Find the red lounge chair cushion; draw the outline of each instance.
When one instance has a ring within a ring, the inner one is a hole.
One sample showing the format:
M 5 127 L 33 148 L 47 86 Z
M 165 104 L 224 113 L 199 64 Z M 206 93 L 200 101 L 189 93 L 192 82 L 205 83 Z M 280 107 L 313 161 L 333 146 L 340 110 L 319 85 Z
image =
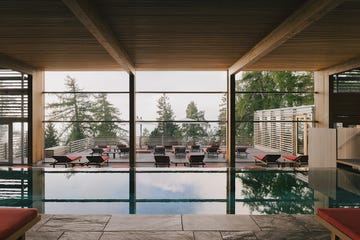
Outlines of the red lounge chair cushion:
M 285 155 L 285 156 L 282 157 L 286 159 L 288 159 L 286 160 L 296 161 L 298 157 L 298 156 L 289 155 Z
M 109 158 L 109 156 L 103 155 L 105 156 L 101 156 L 104 161 L 107 161 Z
M 143 149 L 139 149 L 135 151 L 138 153 L 150 153 L 153 151 L 149 150 Z
M 81 156 L 66 156 L 72 161 L 73 161 L 81 159 Z
M 38 213 L 37 209 L 33 208 L 26 209 L 18 208 L 0 208 L 0 239 L 5 239 L 12 235 L 14 233 L 25 225 L 37 217 Z
M 259 160 L 263 161 L 265 157 L 265 155 L 255 155 L 254 157 Z
M 319 208 L 317 212 L 318 216 L 322 218 L 337 228 L 342 232 L 347 235 L 351 238 L 355 240 L 360 240 L 360 208 Z

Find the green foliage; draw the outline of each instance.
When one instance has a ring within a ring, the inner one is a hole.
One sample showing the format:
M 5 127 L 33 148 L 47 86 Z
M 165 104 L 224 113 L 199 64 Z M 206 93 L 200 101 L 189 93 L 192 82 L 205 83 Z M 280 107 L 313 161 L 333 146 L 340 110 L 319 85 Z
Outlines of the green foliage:
M 254 116 L 254 112 L 258 110 L 271 109 L 277 108 L 290 107 L 313 104 L 313 93 L 297 93 L 300 92 L 313 92 L 313 77 L 312 73 L 306 72 L 301 73 L 288 71 L 275 72 L 265 71 L 253 71 L 251 72 L 245 72 L 242 78 L 236 82 L 236 91 L 246 92 L 244 93 L 240 93 L 236 95 L 236 121 L 244 121 L 246 122 L 238 123 L 237 126 L 237 135 L 251 136 L 253 131 L 253 124 L 247 121 L 252 121 Z
M 174 119 L 174 113 L 169 102 L 169 98 L 164 94 L 159 99 L 157 104 L 158 110 L 157 112 L 158 116 L 157 120 L 159 121 L 158 125 L 150 134 L 151 137 L 158 137 L 162 136 L 169 137 L 177 137 L 181 136 L 181 133 L 178 126 L 175 123 L 171 122 L 165 122 L 168 121 L 173 121 Z
M 99 137 L 115 137 L 119 134 L 125 130 L 119 127 L 116 123 L 111 121 L 118 121 L 122 120 L 119 117 L 120 113 L 118 109 L 111 104 L 107 99 L 107 93 L 99 93 L 95 98 L 95 102 L 92 107 L 93 117 L 95 121 L 107 121 L 93 124 L 91 128 L 94 136 Z
M 199 111 L 194 101 L 191 101 L 188 105 L 186 111 L 186 118 L 189 119 L 194 120 L 194 123 L 190 122 L 191 123 L 183 123 L 182 126 L 182 131 L 184 135 L 184 136 L 188 137 L 191 141 L 195 142 L 197 137 L 202 137 L 207 135 L 206 128 L 207 124 L 205 123 L 196 123 L 196 121 L 205 121 L 205 116 L 204 118 L 205 112 L 203 111 Z
M 45 148 L 47 148 L 57 146 L 59 145 L 59 141 L 58 134 L 53 123 L 51 122 L 46 124 L 45 133 L 45 137 L 44 135 L 45 141 Z
M 118 121 L 120 113 L 113 105 L 108 102 L 106 93 L 102 93 L 95 96 L 95 101 L 90 98 L 88 94 L 78 93 L 82 91 L 78 86 L 75 79 L 69 76 L 67 76 L 65 80 L 66 94 L 57 94 L 58 101 L 48 104 L 47 106 L 51 111 L 50 120 L 64 121 L 63 128 L 61 131 L 65 136 L 66 145 L 67 144 L 72 141 L 82 139 L 91 136 L 114 137 L 123 130 L 111 121 Z M 110 121 L 106 122 L 95 123 L 91 121 Z

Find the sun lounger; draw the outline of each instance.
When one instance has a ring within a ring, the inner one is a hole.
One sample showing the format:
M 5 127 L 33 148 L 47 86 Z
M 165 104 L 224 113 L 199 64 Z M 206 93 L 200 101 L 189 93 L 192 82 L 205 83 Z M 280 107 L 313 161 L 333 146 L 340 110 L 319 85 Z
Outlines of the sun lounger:
M 34 208 L 0 208 L 0 239 L 13 240 L 21 239 L 25 239 L 25 233 L 40 220 L 41 216 L 38 214 L 38 210 Z
M 156 146 L 154 149 L 154 155 L 165 155 L 165 147 L 163 146 Z
M 218 154 L 219 146 L 209 146 L 203 149 L 206 154 L 207 152 L 208 157 L 218 157 Z
M 257 164 L 259 163 L 264 165 L 269 166 L 271 164 L 277 164 L 279 167 L 279 163 L 276 161 L 282 156 L 279 154 L 267 154 L 265 155 L 255 155 L 254 157 L 256 165 Z
M 100 167 L 106 163 L 107 163 L 108 166 L 109 164 L 108 159 L 109 161 L 109 156 L 87 156 L 85 157 L 89 160 L 88 161 L 86 164 L 87 166 L 91 165 L 95 165 L 99 167 Z
M 338 237 L 343 240 L 360 240 L 360 208 L 318 208 L 315 219 L 331 231 L 331 239 L 335 239 Z
M 308 155 L 301 155 L 297 156 L 291 155 L 285 155 L 281 157 L 285 158 L 283 159 L 289 160 L 294 162 L 296 167 L 300 167 L 306 165 L 308 165 Z
M 55 165 L 65 165 L 66 168 L 68 165 L 73 166 L 76 164 L 81 164 L 81 161 L 80 163 L 81 156 L 71 156 L 63 155 L 61 156 L 54 156 L 52 157 L 56 160 L 54 162 L 49 165 L 52 165 L 55 169 Z M 77 161 L 79 162 L 76 162 Z
M 203 155 L 189 155 L 188 158 L 190 167 L 195 166 L 203 166 L 206 164 L 203 161 L 205 156 Z
M 163 155 L 156 155 L 154 156 L 155 160 L 155 165 L 156 167 L 161 166 L 165 166 L 169 167 L 170 165 L 170 160 L 169 156 Z
M 245 146 L 237 146 L 236 149 L 236 156 L 240 158 L 245 155 L 246 158 L 248 156 L 247 147 Z
M 173 153 L 174 151 L 175 158 L 181 157 L 185 157 L 186 155 L 186 147 L 184 146 L 174 146 L 173 149 Z

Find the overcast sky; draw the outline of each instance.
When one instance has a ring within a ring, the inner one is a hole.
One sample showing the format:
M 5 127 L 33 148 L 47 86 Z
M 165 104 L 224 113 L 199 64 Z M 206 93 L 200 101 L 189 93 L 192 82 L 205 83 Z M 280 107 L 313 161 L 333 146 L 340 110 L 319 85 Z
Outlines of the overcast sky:
M 151 71 L 137 72 L 136 79 L 136 91 L 226 91 L 226 72 L 212 71 L 180 72 L 165 71 L 160 72 Z M 128 77 L 126 73 L 122 72 L 77 72 L 73 71 L 61 72 L 45 72 L 45 91 L 65 91 L 64 80 L 67 75 L 75 78 L 80 88 L 86 91 L 128 91 Z M 171 105 L 175 113 L 176 120 L 180 120 L 185 118 L 185 110 L 190 101 L 195 101 L 199 110 L 205 111 L 205 116 L 207 120 L 217 120 L 219 113 L 219 104 L 223 94 L 167 94 L 170 100 Z M 136 98 L 137 103 L 136 108 L 138 117 L 139 115 L 145 120 L 155 120 L 157 116 L 157 101 L 162 94 L 142 94 L 138 93 Z M 109 100 L 120 110 L 122 119 L 128 120 L 128 94 L 121 95 L 109 94 Z

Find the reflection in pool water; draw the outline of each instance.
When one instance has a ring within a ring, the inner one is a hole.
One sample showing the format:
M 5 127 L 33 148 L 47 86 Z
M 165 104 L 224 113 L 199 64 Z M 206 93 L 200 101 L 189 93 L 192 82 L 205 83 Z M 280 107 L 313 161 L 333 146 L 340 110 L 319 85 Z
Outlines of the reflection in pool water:
M 323 191 L 316 184 L 318 177 L 323 186 L 331 182 L 333 175 L 329 174 L 288 172 L 279 170 L 251 170 L 218 168 L 210 169 L 165 169 L 139 168 L 135 170 L 124 169 L 118 170 L 102 170 L 62 169 L 58 170 L 50 169 L 4 169 L 0 169 L 0 205 L 7 206 L 37 207 L 40 211 L 49 214 L 146 214 L 285 214 L 313 214 L 318 194 L 324 195 Z M 351 193 L 351 204 L 360 204 L 359 195 Z M 330 205 L 340 206 L 328 193 Z M 359 178 L 357 174 L 351 173 L 355 185 Z M 335 174 L 343 176 L 344 172 L 335 171 Z M 344 198 L 337 197 L 344 205 Z M 309 186 L 307 179 L 314 181 Z M 328 179 L 318 176 L 328 176 Z M 345 191 L 343 185 L 340 190 Z M 335 185 L 335 190 L 340 188 Z

